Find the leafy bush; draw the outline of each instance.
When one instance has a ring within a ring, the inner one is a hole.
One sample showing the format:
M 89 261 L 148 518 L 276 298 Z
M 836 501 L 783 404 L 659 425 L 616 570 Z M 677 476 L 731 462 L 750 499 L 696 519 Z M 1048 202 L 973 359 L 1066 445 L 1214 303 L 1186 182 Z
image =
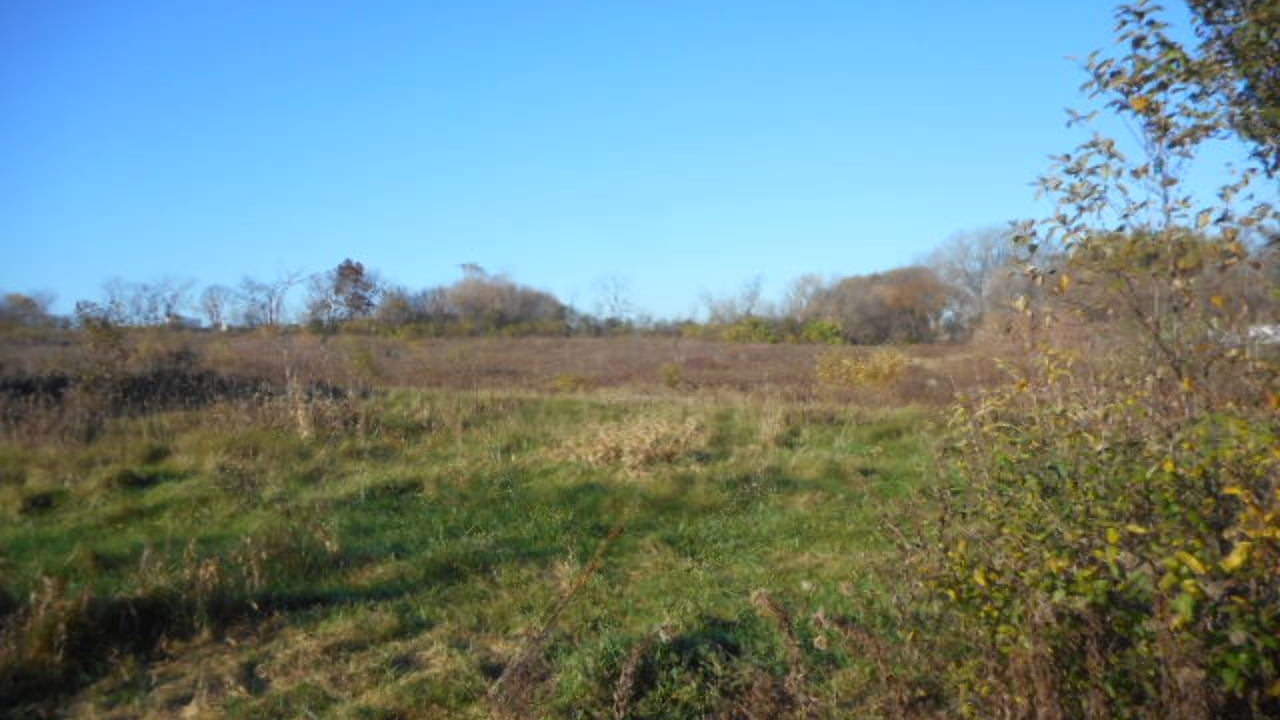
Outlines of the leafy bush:
M 1064 357 L 1051 355 L 1033 373 L 958 415 L 954 461 L 974 483 L 962 506 L 972 520 L 956 521 L 942 543 L 948 548 L 935 576 L 936 585 L 952 602 L 953 620 L 980 650 L 962 663 L 960 688 L 997 704 L 1057 709 L 1069 716 L 1115 716 L 1146 707 L 1182 717 L 1219 713 L 1275 712 L 1280 691 L 1280 587 L 1273 581 L 1280 556 L 1280 495 L 1274 485 L 1280 469 L 1280 422 L 1262 412 L 1217 412 L 1165 424 L 1153 414 L 1152 399 L 1139 383 L 1098 388 L 1097 379 Z
M 802 339 L 806 342 L 818 344 L 837 345 L 844 343 L 842 328 L 838 322 L 827 320 L 815 320 L 805 324 L 802 329 Z
M 1178 173 L 1200 143 L 1230 127 L 1221 101 L 1199 84 L 1218 59 L 1192 56 L 1168 36 L 1157 10 L 1142 3 L 1119 9 L 1120 57 L 1091 56 L 1089 89 L 1139 128 L 1143 160 L 1130 161 L 1112 140 L 1098 135 L 1057 161 L 1059 171 L 1040 180 L 1042 189 L 1058 201 L 1059 212 L 1039 228 L 1023 228 L 1030 278 L 1044 291 L 1019 301 L 1033 355 L 1006 385 L 956 412 L 951 466 L 966 482 L 944 493 L 935 553 L 925 561 L 929 585 L 948 599 L 942 620 L 956 651 L 947 677 L 963 712 L 1029 717 L 1274 717 L 1280 714 L 1280 452 L 1280 421 L 1275 404 L 1276 362 L 1241 350 L 1226 340 L 1247 333 L 1248 316 L 1220 279 L 1249 258 L 1243 239 L 1255 228 L 1275 228 L 1275 208 L 1262 200 L 1243 209 L 1230 198 L 1244 196 L 1253 175 L 1247 174 L 1221 192 L 1223 207 L 1195 206 Z
M 781 340 L 778 331 L 770 321 L 761 317 L 747 316 L 733 323 L 724 329 L 723 335 L 725 340 L 730 342 L 753 343 L 776 343 Z

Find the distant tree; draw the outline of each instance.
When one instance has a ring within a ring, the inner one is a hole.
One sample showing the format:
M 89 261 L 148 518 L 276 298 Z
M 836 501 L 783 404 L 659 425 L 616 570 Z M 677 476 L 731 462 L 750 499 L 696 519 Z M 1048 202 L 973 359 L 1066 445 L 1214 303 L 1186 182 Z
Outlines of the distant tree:
M 314 276 L 309 280 L 306 307 L 307 317 L 310 322 L 326 325 L 333 325 L 352 320 L 370 317 L 376 308 L 381 292 L 380 284 L 375 274 L 367 270 L 363 264 L 350 259 L 346 259 L 334 269 Z
M 739 293 L 738 300 L 740 314 L 745 317 L 753 317 L 758 314 L 763 315 L 773 314 L 764 308 L 762 298 L 763 277 L 758 275 L 745 282 Z
M 456 320 L 457 317 L 449 297 L 450 293 L 450 288 L 446 286 L 427 288 L 410 296 L 410 304 L 420 318 L 428 320 L 441 321 Z
M 481 273 L 470 272 L 456 283 L 425 298 L 432 315 L 448 317 L 480 331 L 495 330 L 521 324 L 534 324 L 563 323 L 568 315 L 568 308 L 551 294 L 518 284 L 504 276 Z
M 129 282 L 116 277 L 104 284 L 104 300 L 96 304 L 103 317 L 118 325 L 156 326 L 170 323 L 179 317 L 188 304 L 193 281 L 188 279 L 164 278 L 148 282 Z
M 262 282 L 247 276 L 241 280 L 240 290 L 242 323 L 248 327 L 264 326 L 273 327 L 281 325 L 285 319 L 288 294 L 302 279 L 302 273 L 297 271 L 281 274 L 272 282 Z
M 188 308 L 194 281 L 190 279 L 184 279 L 164 278 L 147 284 L 143 286 L 149 298 L 149 307 L 154 308 L 154 313 L 159 323 L 166 324 L 171 324 L 182 320 L 182 313 Z
M 362 263 L 346 259 L 332 272 L 333 289 L 342 318 L 346 320 L 369 317 L 376 308 L 381 291 L 380 283 L 375 273 L 368 271 Z
M 209 326 L 215 329 L 225 329 L 230 325 L 231 311 L 236 299 L 236 292 L 230 288 L 220 285 L 207 286 L 201 294 L 199 302 L 201 310 Z
M 5 326 L 43 327 L 56 324 L 56 320 L 49 312 L 49 308 L 52 302 L 52 297 L 45 294 L 26 294 L 13 292 L 5 294 L 0 299 L 0 327 Z
M 773 315 L 773 309 L 763 301 L 763 278 L 757 275 L 744 282 L 736 295 L 720 298 L 705 292 L 702 298 L 703 303 L 706 308 L 709 322 L 715 324 L 730 324 L 746 318 L 768 316 Z
M 338 306 L 337 301 L 333 294 L 333 288 L 327 273 L 321 273 L 310 277 L 307 281 L 306 296 L 304 303 L 305 321 L 312 326 L 329 327 L 336 325 L 338 316 Z
M 597 314 L 606 322 L 613 321 L 624 325 L 637 310 L 631 298 L 632 294 L 629 282 L 624 278 L 617 275 L 611 275 L 600 279 L 596 284 L 597 296 L 596 306 Z
M 384 287 L 374 317 L 378 324 L 391 327 L 405 325 L 425 319 L 416 305 L 414 296 L 410 291 L 402 287 Z
M 783 301 L 782 313 L 803 323 L 817 319 L 819 314 L 815 301 L 827 287 L 827 283 L 821 275 L 810 273 L 795 278 L 789 285 Z
M 119 278 L 111 278 L 103 285 L 103 298 L 101 302 L 83 301 L 77 304 L 77 318 L 91 316 L 99 318 L 114 325 L 125 325 L 131 321 L 130 300 L 130 292 L 129 285 L 123 280 Z M 78 311 L 82 304 L 87 312 L 83 314 Z
M 945 312 L 955 292 L 934 271 L 921 266 L 912 266 L 878 274 L 847 277 L 817 295 L 813 300 L 822 318 L 839 324 L 847 341 L 860 344 L 880 344 L 894 342 L 929 342 L 937 339 Z
M 988 228 L 981 230 L 954 234 L 928 256 L 926 264 L 941 279 L 955 289 L 954 302 L 955 321 L 962 326 L 970 329 L 984 318 L 991 308 L 992 295 L 1003 276 L 1015 272 L 1012 266 L 1017 254 L 1007 229 Z
M 483 267 L 476 263 L 470 262 L 459 264 L 459 267 L 463 273 L 464 278 L 480 278 L 487 277 L 488 273 Z
M 256 327 L 270 324 L 271 308 L 272 304 L 269 285 L 247 276 L 240 281 L 239 294 L 242 300 L 240 311 L 240 323 L 247 327 Z

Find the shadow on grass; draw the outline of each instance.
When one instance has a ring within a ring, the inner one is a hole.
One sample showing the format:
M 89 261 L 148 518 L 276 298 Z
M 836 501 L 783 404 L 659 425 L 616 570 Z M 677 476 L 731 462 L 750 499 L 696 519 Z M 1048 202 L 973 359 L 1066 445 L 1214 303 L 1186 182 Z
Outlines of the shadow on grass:
M 402 590 L 379 588 L 357 591 L 338 589 L 316 592 L 268 592 L 252 595 L 227 594 L 198 598 L 171 588 L 131 596 L 98 596 L 88 592 L 71 595 L 50 580 L 42 592 L 33 593 L 33 603 L 21 608 L 8 602 L 9 611 L 0 621 L 0 719 L 53 716 L 59 700 L 102 677 L 118 659 L 129 655 L 145 661 L 154 658 L 167 640 L 185 640 L 205 632 L 217 638 L 233 625 L 256 622 L 274 615 L 341 605 L 390 600 L 404 594 Z

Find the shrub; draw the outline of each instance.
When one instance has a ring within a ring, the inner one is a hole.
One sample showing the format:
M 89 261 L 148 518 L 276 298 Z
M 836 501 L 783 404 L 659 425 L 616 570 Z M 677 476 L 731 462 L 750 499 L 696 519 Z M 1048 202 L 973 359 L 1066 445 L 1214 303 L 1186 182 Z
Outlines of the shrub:
M 802 339 L 806 342 L 818 344 L 838 345 L 843 343 L 843 330 L 839 323 L 831 320 L 815 320 L 804 324 L 802 331 Z
M 1254 227 L 1275 227 L 1275 210 L 1265 202 L 1242 210 L 1229 201 L 1247 187 L 1251 175 L 1222 190 L 1225 207 L 1196 207 L 1177 173 L 1201 141 L 1221 134 L 1229 126 L 1217 98 L 1198 84 L 1214 71 L 1218 57 L 1194 57 L 1168 37 L 1157 10 L 1140 3 L 1117 11 L 1125 56 L 1090 58 L 1090 90 L 1135 122 L 1147 158 L 1132 162 L 1107 138 L 1095 135 L 1040 182 L 1061 211 L 1038 229 L 1025 227 L 1020 241 L 1028 252 L 1030 277 L 1044 291 L 1018 301 L 1034 356 L 1008 383 L 956 412 L 950 465 L 965 481 L 959 489 L 941 493 L 944 509 L 936 530 L 937 552 L 924 555 L 929 585 L 949 600 L 941 623 L 958 652 L 946 676 L 965 714 L 1025 717 L 1274 717 L 1280 714 L 1280 502 L 1280 419 L 1274 406 L 1276 362 L 1232 348 L 1223 338 L 1240 336 L 1247 318 L 1230 295 L 1212 290 L 1220 276 L 1249 258 L 1241 239 Z M 1150 181 L 1148 196 L 1124 184 Z M 1047 259 L 1039 249 L 1050 242 L 1059 249 Z
M 770 321 L 761 317 L 748 316 L 733 323 L 724 329 L 723 336 L 726 341 L 744 343 L 776 343 L 781 341 L 778 331 Z
M 1164 423 L 1152 412 L 1154 403 L 1140 382 L 1098 385 L 1099 379 L 1064 357 L 1050 355 L 1038 370 L 958 416 L 953 461 L 974 483 L 962 506 L 972 521 L 949 518 L 953 531 L 944 534 L 945 555 L 933 579 L 951 601 L 956 625 L 981 650 L 962 664 L 960 688 L 997 704 L 1057 709 L 1070 716 L 1126 716 L 1140 707 L 1182 717 L 1219 713 L 1275 712 L 1280 683 L 1280 587 L 1273 581 L 1280 556 L 1280 497 L 1273 484 L 1280 469 L 1280 423 L 1260 412 L 1225 411 Z

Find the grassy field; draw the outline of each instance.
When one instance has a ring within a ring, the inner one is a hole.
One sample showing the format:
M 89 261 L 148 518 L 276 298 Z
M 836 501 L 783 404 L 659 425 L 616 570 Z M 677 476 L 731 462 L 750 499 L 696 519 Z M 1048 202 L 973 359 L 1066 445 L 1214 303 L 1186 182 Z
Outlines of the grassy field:
M 814 382 L 814 348 L 697 344 L 673 360 L 666 340 L 491 342 L 365 346 L 348 341 L 327 374 L 316 372 L 324 346 L 290 352 L 325 382 L 292 382 L 246 397 L 202 397 L 198 407 L 151 401 L 140 412 L 125 397 L 111 412 L 73 393 L 11 413 L 0 455 L 0 542 L 6 627 L 0 664 L 0 704 L 10 717 L 835 717 L 897 714 L 909 704 L 928 709 L 928 687 L 906 700 L 887 696 L 884 680 L 901 673 L 896 621 L 910 580 L 897 561 L 892 529 L 919 510 L 916 489 L 936 475 L 931 447 L 940 430 L 936 407 L 906 404 L 895 388 L 939 385 L 907 372 L 870 395 Z M 164 353 L 111 375 L 163 381 L 176 363 L 190 385 L 219 348 L 204 346 L 199 361 Z M 918 375 L 949 361 L 927 351 L 907 363 Z M 430 358 L 450 358 L 454 374 L 432 372 Z

